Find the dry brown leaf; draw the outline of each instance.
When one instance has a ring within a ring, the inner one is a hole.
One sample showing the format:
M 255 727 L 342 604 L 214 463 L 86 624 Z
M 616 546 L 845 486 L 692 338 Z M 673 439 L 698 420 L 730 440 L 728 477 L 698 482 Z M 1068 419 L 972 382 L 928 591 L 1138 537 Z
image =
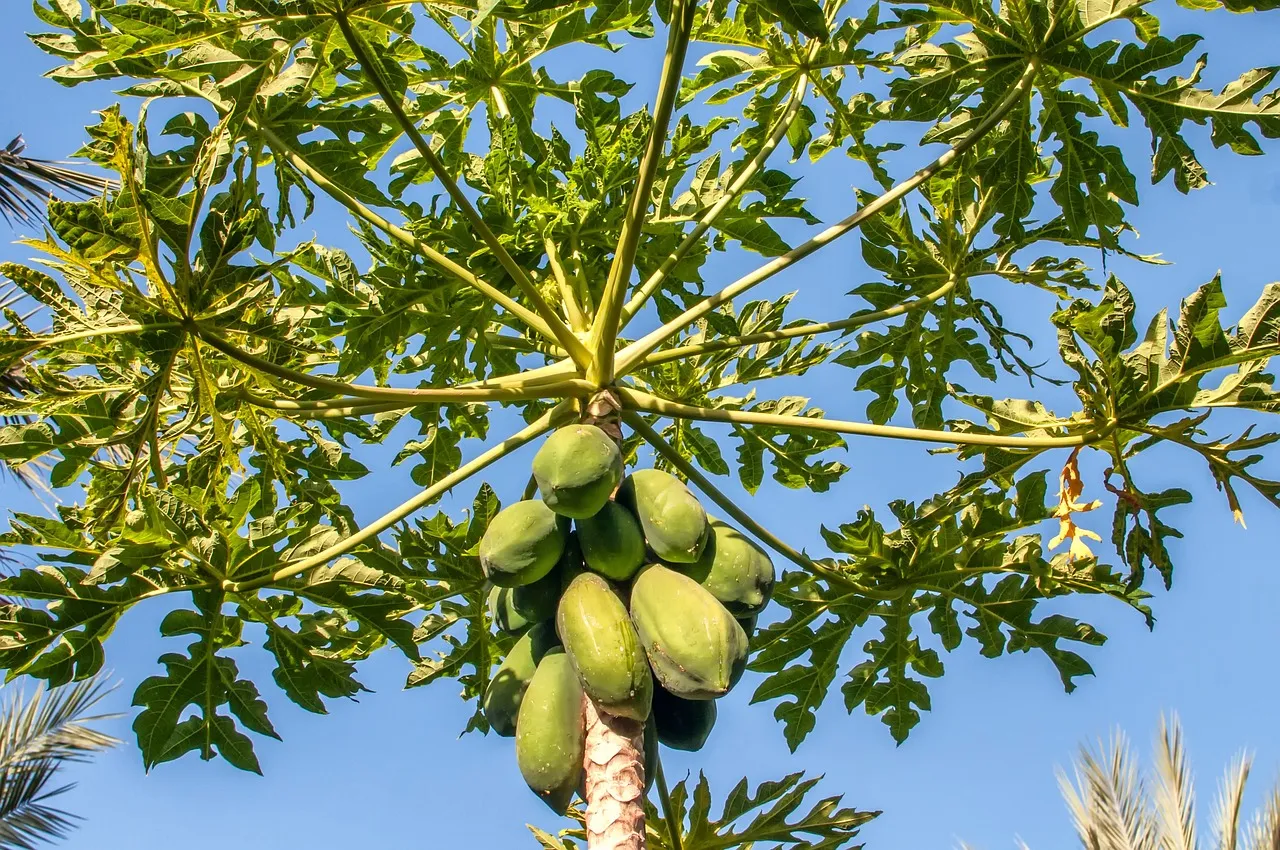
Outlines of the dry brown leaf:
M 1079 446 L 1072 451 L 1062 470 L 1060 477 L 1059 504 L 1052 515 L 1059 519 L 1060 527 L 1059 534 L 1052 539 L 1049 545 L 1051 549 L 1056 548 L 1064 542 L 1070 541 L 1069 557 L 1074 558 L 1094 558 L 1093 554 L 1086 542 L 1087 539 L 1102 540 L 1099 535 L 1087 529 L 1079 527 L 1074 520 L 1074 514 L 1089 512 L 1103 505 L 1101 499 L 1086 503 L 1080 503 L 1080 497 L 1084 488 L 1078 466 Z

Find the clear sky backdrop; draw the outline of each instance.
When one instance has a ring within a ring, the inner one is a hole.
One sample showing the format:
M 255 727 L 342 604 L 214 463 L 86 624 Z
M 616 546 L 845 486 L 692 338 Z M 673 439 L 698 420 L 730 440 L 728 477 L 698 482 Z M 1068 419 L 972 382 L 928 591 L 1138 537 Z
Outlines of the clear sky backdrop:
M 1280 736 L 1275 721 L 1280 688 L 1274 661 L 1280 630 L 1276 532 L 1280 516 L 1246 493 L 1247 531 L 1235 524 L 1198 458 L 1168 453 L 1142 470 L 1148 491 L 1181 484 L 1198 493 L 1196 504 L 1175 514 L 1186 539 L 1172 545 L 1178 569 L 1172 594 L 1156 591 L 1157 627 L 1150 633 L 1137 616 L 1104 599 L 1069 599 L 1059 609 L 1090 621 L 1111 637 L 1106 646 L 1085 651 L 1097 674 L 1066 696 L 1048 660 L 1038 654 L 983 660 L 970 642 L 944 658 L 948 675 L 930 683 L 934 708 L 900 748 L 877 718 L 845 715 L 838 694 L 821 710 L 816 730 L 794 755 L 788 753 L 769 705 L 747 706 L 753 675 L 722 703 L 719 724 L 702 753 L 664 755 L 669 777 L 706 770 L 718 798 L 744 774 L 756 782 L 799 769 L 826 776 L 820 790 L 859 808 L 886 812 L 862 833 L 872 848 L 1012 847 L 1016 836 L 1037 850 L 1070 846 L 1076 842 L 1056 785 L 1055 767 L 1068 764 L 1078 744 L 1123 726 L 1147 754 L 1159 713 L 1176 709 L 1185 723 L 1207 813 L 1218 775 L 1234 752 L 1248 746 L 1257 756 L 1251 806 L 1280 775 Z M 122 683 L 108 706 L 129 715 L 108 725 L 126 744 L 69 773 L 80 785 L 60 802 L 87 819 L 68 845 L 106 850 L 390 846 L 532 847 L 525 822 L 553 830 L 561 825 L 521 784 L 509 739 L 458 735 L 468 714 L 452 681 L 404 692 L 405 660 L 389 650 L 363 666 L 361 679 L 373 691 L 317 717 L 290 704 L 272 685 L 264 651 L 252 645 L 236 655 L 241 668 L 259 683 L 284 742 L 255 739 L 264 778 L 189 756 L 145 774 L 129 726 L 132 687 L 160 669 L 154 659 L 169 648 L 157 636 L 162 606 L 132 611 L 108 643 L 108 666 Z M 1215 153 L 1202 132 L 1197 138 L 1215 185 L 1185 198 L 1167 184 L 1147 193 L 1135 219 L 1141 251 L 1161 253 L 1175 265 L 1164 269 L 1112 263 L 1134 289 L 1145 316 L 1182 298 L 1221 269 L 1234 318 L 1250 305 L 1263 284 L 1280 278 L 1280 148 L 1271 142 L 1269 157 L 1248 159 Z M 853 470 L 825 496 L 791 492 L 767 482 L 753 506 L 794 543 L 822 552 L 817 523 L 848 522 L 863 503 L 879 510 L 893 497 L 922 498 L 954 482 L 955 464 L 912 445 L 853 440 L 843 458 Z M 7 0 L 0 14 L 0 143 L 21 132 L 35 155 L 58 159 L 78 147 L 92 112 L 115 101 L 107 86 L 67 90 L 39 76 L 52 65 L 21 33 L 43 28 L 24 4 Z M 1215 58 L 1208 77 L 1215 85 L 1251 67 L 1280 63 L 1280 14 L 1236 16 L 1187 12 L 1162 1 L 1166 35 L 1198 30 Z M 779 277 L 774 292 L 798 289 L 805 315 L 849 309 L 837 296 L 869 276 L 852 237 Z M 871 186 L 858 169 L 834 153 L 800 188 L 826 222 L 848 214 L 854 185 Z M 364 519 L 376 516 L 411 493 L 405 469 L 373 475 L 348 490 Z M 651 97 L 658 65 L 644 46 L 617 59 L 602 52 L 576 54 L 574 63 L 618 63 L 620 76 L 639 82 L 632 104 Z M 799 386 L 837 414 L 858 417 L 865 400 L 852 397 L 848 373 L 835 367 Z M 1002 303 L 1013 326 L 1021 315 L 1043 330 L 1051 303 L 1021 289 Z M 299 234 L 350 247 L 341 215 L 323 206 Z M 488 478 L 508 501 L 516 497 L 527 473 L 528 452 L 499 465 Z M 1145 129 L 1118 135 L 1139 175 L 1147 174 Z M 711 285 L 725 283 L 758 258 L 730 255 L 708 270 Z M 12 482 L 0 480 L 0 509 L 43 510 Z M 1086 463 L 1087 496 L 1103 496 L 1097 463 Z M 0 258 L 22 260 L 32 252 L 5 239 Z M 841 669 L 852 668 L 869 633 L 852 642 Z M 1111 505 L 1088 525 L 1107 536 Z

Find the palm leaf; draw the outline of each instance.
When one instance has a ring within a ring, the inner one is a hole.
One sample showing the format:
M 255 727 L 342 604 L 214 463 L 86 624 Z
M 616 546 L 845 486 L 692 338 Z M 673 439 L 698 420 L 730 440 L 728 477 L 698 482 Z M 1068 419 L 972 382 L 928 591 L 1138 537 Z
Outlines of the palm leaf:
M 1193 779 L 1180 724 L 1176 716 L 1169 718 L 1161 716 L 1158 735 L 1155 764 L 1156 780 L 1155 802 L 1156 814 L 1164 840 L 1162 844 L 1165 850 L 1196 850 L 1195 796 Z
M 1241 810 L 1244 792 L 1251 767 L 1251 760 L 1247 755 L 1242 753 L 1230 765 L 1223 777 L 1213 815 L 1213 831 L 1217 838 L 1216 850 L 1237 850 L 1239 843 Z
M 1264 807 L 1260 809 L 1251 824 L 1245 842 L 1245 850 L 1280 850 L 1280 786 L 1273 790 Z
M 71 789 L 72 784 L 52 785 L 58 770 L 65 763 L 83 761 L 93 753 L 118 744 L 117 739 L 92 729 L 88 724 L 105 719 L 107 715 L 90 715 L 91 708 L 108 692 L 101 680 L 97 678 L 48 692 L 41 686 L 30 699 L 20 692 L 11 693 L 0 711 L 0 847 L 33 850 L 40 843 L 64 837 L 75 824 L 75 816 L 49 805 L 49 800 Z
M 1083 747 L 1077 760 L 1074 784 L 1064 772 L 1059 771 L 1059 783 L 1081 840 L 1087 850 L 1155 850 L 1159 846 L 1147 799 L 1147 794 L 1130 747 L 1122 733 L 1117 732 L 1108 748 L 1096 754 Z
M 23 392 L 30 388 L 30 383 L 24 373 L 24 364 L 21 360 L 6 366 L 0 365 L 0 393 L 16 396 L 21 396 Z M 34 483 L 30 475 L 21 467 L 11 466 L 8 460 L 0 460 L 0 475 L 7 473 L 13 475 L 30 489 Z M 20 421 L 20 417 L 0 416 L 0 425 L 9 424 Z M 6 558 L 4 554 L 0 552 L 0 563 L 4 563 Z
M 18 397 L 24 391 L 29 388 L 30 384 L 24 374 L 24 364 L 20 361 L 2 369 L 0 373 L 0 390 Z
M 112 181 L 64 167 L 65 163 L 37 159 L 22 155 L 26 145 L 21 136 L 16 136 L 0 153 L 0 216 L 11 225 L 16 221 L 31 222 L 42 217 L 40 202 L 59 192 L 75 196 L 87 197 L 110 190 L 115 185 Z
M 0 824 L 0 847 L 33 850 L 41 843 L 65 837 L 75 824 L 74 816 L 45 804 L 49 799 L 69 789 L 69 785 L 46 790 L 58 767 L 57 761 L 47 759 L 30 763 L 14 775 L 5 777 L 0 787 L 0 810 L 3 814 Z
M 1109 745 L 1095 752 L 1083 747 L 1075 763 L 1074 778 L 1058 770 L 1060 786 L 1084 850 L 1198 850 L 1193 777 L 1180 724 L 1176 717 L 1160 719 L 1153 784 L 1148 788 L 1125 737 L 1118 731 Z M 1216 850 L 1280 850 L 1280 787 L 1274 788 L 1265 805 L 1252 817 L 1242 835 L 1242 802 L 1252 763 L 1247 754 L 1241 754 L 1231 763 L 1221 783 L 1211 825 Z M 1029 850 L 1021 841 L 1018 850 Z

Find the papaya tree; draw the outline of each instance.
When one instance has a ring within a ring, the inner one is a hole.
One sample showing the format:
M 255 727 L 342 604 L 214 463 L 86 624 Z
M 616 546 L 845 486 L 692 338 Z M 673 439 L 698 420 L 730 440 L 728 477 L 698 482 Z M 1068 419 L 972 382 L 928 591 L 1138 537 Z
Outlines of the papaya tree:
M 667 784 L 645 720 L 671 697 L 699 703 L 659 740 L 696 749 L 714 718 L 706 704 L 748 669 L 794 750 L 834 688 L 903 741 L 930 705 L 926 680 L 944 673 L 938 649 L 1040 653 L 1071 690 L 1103 635 L 1057 607 L 1077 595 L 1116 599 L 1150 621 L 1149 588 L 1171 584 L 1178 510 L 1193 494 L 1146 485 L 1134 471 L 1139 455 L 1205 464 L 1237 518 L 1244 489 L 1280 507 L 1280 486 L 1257 467 L 1279 435 L 1261 424 L 1280 404 L 1268 363 L 1280 349 L 1280 283 L 1264 286 L 1253 304 L 1228 306 L 1216 279 L 1141 324 L 1134 293 L 1107 268 L 1108 258 L 1139 262 L 1130 217 L 1143 192 L 1117 137 L 1141 133 L 1151 141 L 1150 180 L 1189 193 L 1209 182 L 1198 147 L 1258 155 L 1280 132 L 1277 68 L 1234 68 L 1225 87 L 1202 82 L 1210 55 L 1230 65 L 1231 45 L 1161 34 L 1162 5 L 1149 0 L 661 0 L 35 0 L 36 44 L 58 62 L 49 76 L 68 86 L 108 80 L 123 101 L 103 104 L 80 152 L 116 182 L 93 200 L 49 202 L 47 232 L 24 243 L 42 259 L 0 268 L 25 303 L 5 310 L 0 369 L 23 379 L 1 402 L 0 456 L 14 469 L 36 465 L 69 496 L 53 517 L 15 514 L 1 541 L 29 564 L 1 581 L 0 667 L 56 685 L 91 678 L 104 664 L 104 641 L 131 608 L 165 597 L 163 671 L 136 684 L 134 730 L 147 769 L 191 753 L 257 772 L 252 736 L 277 737 L 261 690 L 268 685 L 311 713 L 361 690 L 356 668 L 379 649 L 405 655 L 410 688 L 451 679 L 476 709 L 465 731 L 512 733 L 529 784 L 578 821 L 535 831 L 544 848 L 848 847 L 867 818 L 799 774 L 733 787 L 716 809 L 706 780 Z M 853 507 L 812 552 L 787 541 L 818 530 L 771 529 L 754 495 L 774 486 L 825 494 L 849 471 L 839 451 L 909 440 L 940 456 L 936 496 L 889 504 L 891 518 Z M 409 465 L 416 491 L 383 517 L 361 516 L 343 483 L 378 474 L 361 461 Z M 824 223 L 806 207 L 804 180 L 840 163 L 852 173 L 846 217 Z M 874 280 L 807 278 L 803 260 L 834 245 L 857 244 Z M 731 550 L 735 569 L 773 597 L 754 624 L 710 578 Z M 539 447 L 526 491 L 497 493 L 485 471 L 526 445 Z M 244 679 L 228 652 L 258 642 L 274 663 L 271 684 Z M 343 209 L 352 233 L 315 238 L 302 228 L 317 203 Z M 833 315 L 801 317 L 786 289 L 845 293 Z M 1276 0 L 1178 0 L 1194 10 L 1267 15 Z M 484 708 L 516 680 L 521 723 Z M 1005 320 L 1030 294 L 1048 300 L 1039 325 Z M 562 571 L 535 616 L 531 587 Z M 1053 355 L 1031 358 L 1025 344 L 1039 336 L 1056 342 Z M 1110 546 L 1089 526 L 1111 504 Z M 803 375 L 821 398 L 786 393 Z

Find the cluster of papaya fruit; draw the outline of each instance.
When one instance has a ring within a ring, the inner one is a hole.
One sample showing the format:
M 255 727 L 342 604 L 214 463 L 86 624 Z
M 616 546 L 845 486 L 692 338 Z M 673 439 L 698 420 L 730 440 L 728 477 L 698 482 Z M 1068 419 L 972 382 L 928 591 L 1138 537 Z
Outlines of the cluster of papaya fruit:
M 494 676 L 483 700 L 489 726 L 502 736 L 515 736 L 517 763 L 526 782 L 556 813 L 563 813 L 582 782 L 584 746 L 583 695 L 603 713 L 644 723 L 645 762 L 653 763 L 658 743 L 691 752 L 702 748 L 716 720 L 715 699 L 728 693 L 742 674 L 756 617 L 768 602 L 774 583 L 774 567 L 766 554 L 736 529 L 708 515 L 682 481 L 659 469 L 640 469 L 625 477 L 619 446 L 595 424 L 575 424 L 556 430 L 540 448 L 531 465 L 541 498 L 516 502 L 493 517 L 479 545 L 480 564 L 493 587 L 487 601 L 497 627 L 521 635 Z

